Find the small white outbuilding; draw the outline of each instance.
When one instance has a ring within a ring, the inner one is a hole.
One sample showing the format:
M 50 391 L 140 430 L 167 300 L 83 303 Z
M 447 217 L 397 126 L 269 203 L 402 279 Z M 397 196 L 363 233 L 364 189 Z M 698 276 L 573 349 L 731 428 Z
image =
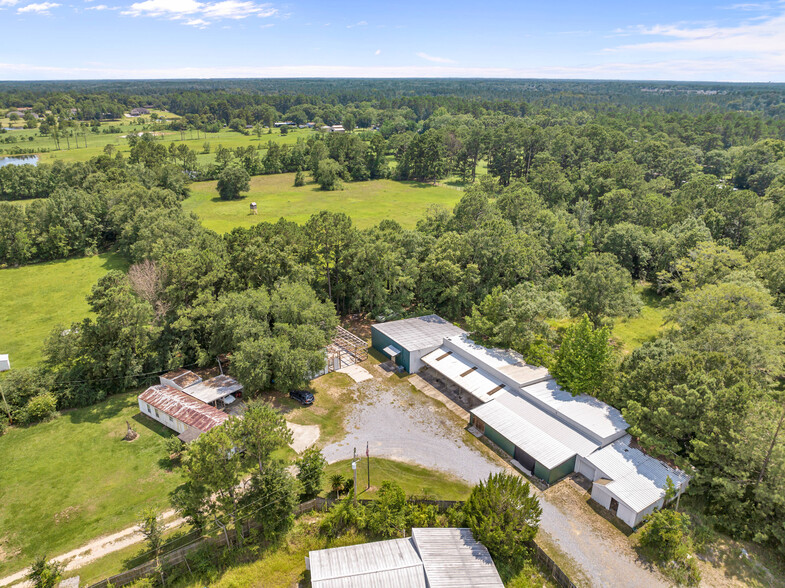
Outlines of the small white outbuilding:
M 9 355 L 7 354 L 2 354 L 4 355 L 0 355 L 0 372 L 6 371 L 10 370 L 10 362 Z

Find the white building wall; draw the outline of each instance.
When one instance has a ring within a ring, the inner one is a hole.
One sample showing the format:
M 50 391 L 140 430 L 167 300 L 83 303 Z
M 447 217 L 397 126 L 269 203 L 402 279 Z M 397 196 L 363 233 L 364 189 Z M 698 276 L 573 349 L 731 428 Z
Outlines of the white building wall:
M 191 428 L 183 423 L 160 410 L 156 409 L 139 398 L 138 400 L 139 407 L 141 412 L 159 422 L 177 433 L 182 433 L 187 428 Z
M 616 516 L 624 522 L 629 526 L 633 528 L 638 524 L 637 521 L 638 514 L 632 509 L 623 503 L 619 502 L 619 505 Z
M 597 484 L 593 484 L 591 494 L 591 498 L 606 509 L 610 509 L 610 503 L 612 496 L 610 492 L 603 485 Z
M 439 348 L 441 344 L 422 349 L 415 350 L 409 352 L 409 364 L 411 374 L 415 374 L 426 365 L 421 361 L 421 358 Z
M 577 455 L 576 458 L 575 471 L 583 475 L 593 482 L 602 477 L 602 473 L 598 470 L 590 463 L 579 455 Z

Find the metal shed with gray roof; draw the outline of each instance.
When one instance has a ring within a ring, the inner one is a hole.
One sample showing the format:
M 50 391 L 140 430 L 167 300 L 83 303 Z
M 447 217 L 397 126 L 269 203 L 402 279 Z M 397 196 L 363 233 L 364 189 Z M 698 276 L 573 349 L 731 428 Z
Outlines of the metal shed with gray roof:
M 503 584 L 487 549 L 473 537 L 470 529 L 460 528 L 413 528 L 411 538 L 381 541 L 350 546 L 311 551 L 306 559 L 306 564 L 311 573 L 311 585 L 315 588 L 503 588 Z
M 420 317 L 405 319 L 372 325 L 372 347 L 393 360 L 410 373 L 416 373 L 423 365 L 421 358 L 425 355 L 433 351 L 441 345 L 445 337 L 463 334 L 465 331 L 442 318 L 433 314 Z

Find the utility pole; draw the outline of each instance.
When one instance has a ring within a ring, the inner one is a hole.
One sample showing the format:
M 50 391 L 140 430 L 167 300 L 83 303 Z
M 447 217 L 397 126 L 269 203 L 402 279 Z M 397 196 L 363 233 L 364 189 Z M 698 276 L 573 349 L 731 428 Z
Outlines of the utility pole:
M 370 466 L 369 447 L 369 443 L 367 442 L 366 448 L 367 470 L 367 489 L 370 489 Z
M 354 504 L 357 505 L 357 463 L 358 461 L 356 451 L 356 446 L 354 449 L 354 456 L 352 460 L 352 467 L 354 479 L 354 483 L 353 487 L 354 493 Z

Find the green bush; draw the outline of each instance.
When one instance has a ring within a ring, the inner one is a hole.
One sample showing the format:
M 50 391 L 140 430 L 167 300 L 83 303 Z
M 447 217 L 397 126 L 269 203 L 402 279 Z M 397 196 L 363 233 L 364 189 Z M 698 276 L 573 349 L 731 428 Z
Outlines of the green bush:
M 486 546 L 494 559 L 510 562 L 522 561 L 527 555 L 526 543 L 534 538 L 538 530 L 540 517 L 542 512 L 538 499 L 530 491 L 530 485 L 521 476 L 505 474 L 493 474 L 487 480 L 475 486 L 464 506 L 467 526 L 471 529 L 475 538 Z
M 325 535 L 332 538 L 339 537 L 352 528 L 359 530 L 365 529 L 367 521 L 367 514 L 365 506 L 362 504 L 355 505 L 352 498 L 348 497 L 338 502 L 337 502 L 322 522 L 320 526 L 320 532 Z
M 640 544 L 644 551 L 660 564 L 665 574 L 678 583 L 689 585 L 697 585 L 700 581 L 700 574 L 694 554 L 693 542 L 690 533 L 690 519 L 688 515 L 669 509 L 656 511 L 647 517 L 639 539 Z
M 56 414 L 57 400 L 55 396 L 50 392 L 46 392 L 38 395 L 30 399 L 22 410 L 19 415 L 20 421 L 25 424 L 30 424 L 50 419 Z

